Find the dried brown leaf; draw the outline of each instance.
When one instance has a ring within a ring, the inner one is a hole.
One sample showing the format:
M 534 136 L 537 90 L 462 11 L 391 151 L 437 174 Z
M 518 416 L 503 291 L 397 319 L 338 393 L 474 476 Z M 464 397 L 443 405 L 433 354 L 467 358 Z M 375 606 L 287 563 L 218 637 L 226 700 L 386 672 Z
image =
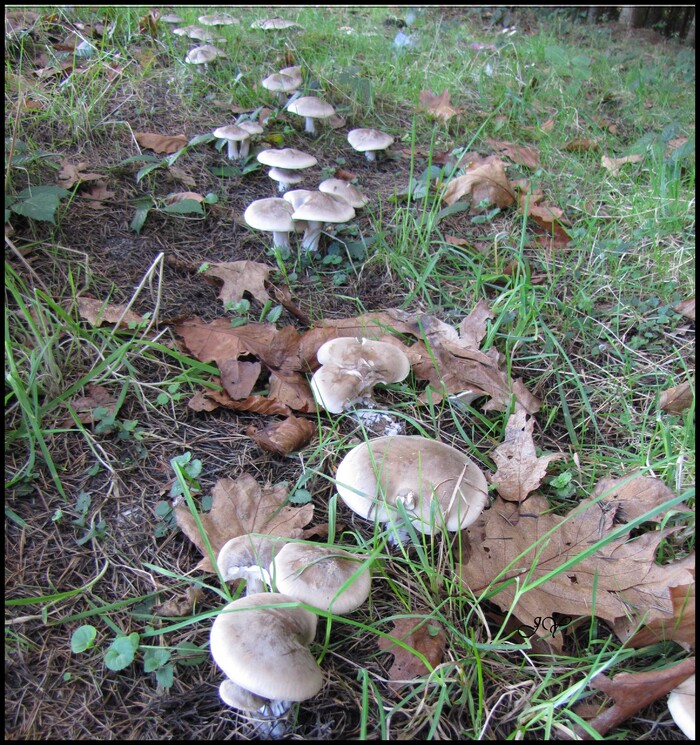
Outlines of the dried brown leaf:
M 58 174 L 58 183 L 63 188 L 69 189 L 77 183 L 102 179 L 104 175 L 100 174 L 85 172 L 84 170 L 88 164 L 84 162 L 78 163 L 77 166 L 66 161 L 61 161 L 61 169 Z
M 461 110 L 452 106 L 450 102 L 450 95 L 449 91 L 446 87 L 441 94 L 437 95 L 428 89 L 422 90 L 419 94 L 419 111 L 425 111 L 433 116 L 446 122 L 453 116 L 461 113 Z
M 682 301 L 673 308 L 676 312 L 693 321 L 695 321 L 695 296 Z
M 94 414 L 94 410 L 98 408 L 105 408 L 109 414 L 113 414 L 117 404 L 117 400 L 105 387 L 91 384 L 86 387 L 86 395 L 73 398 L 70 403 L 78 418 L 84 424 L 91 424 L 95 422 Z M 67 417 L 64 421 L 67 427 L 74 422 L 72 417 Z
M 541 164 L 538 151 L 534 147 L 521 146 L 510 142 L 487 139 L 484 141 L 491 147 L 504 155 L 514 162 L 534 170 L 540 168 Z
M 478 212 L 477 206 L 486 200 L 489 204 L 504 208 L 511 206 L 515 200 L 515 193 L 505 173 L 505 164 L 497 156 L 491 156 L 469 166 L 465 174 L 449 181 L 443 193 L 442 198 L 448 205 L 452 205 L 464 196 L 471 196 L 471 204 L 470 213 Z
M 207 276 L 217 277 L 223 281 L 223 286 L 220 292 L 219 299 L 224 303 L 229 302 L 238 303 L 247 292 L 264 305 L 270 298 L 265 286 L 272 268 L 265 264 L 246 260 L 241 261 L 213 264 L 203 273 Z
M 421 620 L 414 618 L 399 618 L 392 622 L 391 637 L 381 637 L 378 642 L 379 650 L 391 653 L 394 659 L 389 672 L 389 687 L 395 691 L 414 680 L 425 675 L 442 662 L 446 641 L 446 637 L 442 626 L 431 619 Z M 429 669 L 421 658 L 392 641 L 392 637 L 405 643 L 409 647 L 423 655 L 430 665 Z
M 521 410 L 510 416 L 506 426 L 503 443 L 496 447 L 492 454 L 497 470 L 491 479 L 501 497 L 508 501 L 522 502 L 535 490 L 539 487 L 546 474 L 548 464 L 553 460 L 562 458 L 564 454 L 553 454 L 537 457 L 533 438 L 534 418 L 528 418 L 525 411 Z
M 574 138 L 567 143 L 563 148 L 565 151 L 581 153 L 581 152 L 596 151 L 599 149 L 599 144 L 594 140 L 590 138 Z
M 261 486 L 251 474 L 244 473 L 236 479 L 225 478 L 218 481 L 212 489 L 213 504 L 209 513 L 200 513 L 199 517 L 215 556 L 224 544 L 231 538 L 250 533 L 256 533 L 300 539 L 304 527 L 312 520 L 314 507 L 310 504 L 299 507 L 292 507 L 285 504 L 288 495 L 286 486 L 268 484 Z M 197 566 L 198 571 L 213 572 L 214 568 L 207 553 L 204 540 L 190 511 L 184 501 L 179 501 L 173 508 L 178 525 L 204 556 Z
M 619 158 L 611 158 L 605 155 L 601 158 L 601 166 L 607 170 L 610 171 L 611 175 L 616 175 L 624 164 L 631 163 L 637 163 L 643 161 L 644 157 L 643 155 L 631 155 Z
M 687 381 L 680 385 L 673 387 L 662 392 L 659 401 L 659 407 L 664 411 L 668 413 L 680 414 L 691 406 L 694 400 L 694 385 Z
M 262 368 L 259 362 L 244 361 L 231 358 L 220 362 L 219 367 L 220 377 L 221 383 L 226 393 L 234 400 L 246 399 L 251 395 L 254 389 Z
M 170 193 L 163 198 L 163 202 L 167 205 L 169 205 L 181 202 L 185 200 L 192 200 L 200 203 L 204 201 L 205 197 L 199 193 L 188 191 L 184 192 Z
M 98 327 L 104 323 L 117 324 L 121 327 L 128 328 L 130 323 L 140 324 L 143 319 L 133 311 L 129 310 L 127 305 L 122 304 L 118 305 L 112 304 L 87 296 L 80 296 L 77 301 L 79 315 L 93 326 Z
M 143 148 L 150 149 L 157 153 L 173 154 L 184 147 L 188 141 L 185 135 L 163 135 L 155 133 L 134 132 L 134 136 L 139 145 Z
M 290 416 L 280 422 L 270 423 L 261 429 L 251 426 L 247 428 L 246 433 L 252 439 L 263 449 L 281 455 L 286 455 L 302 449 L 308 445 L 315 433 L 316 427 L 311 421 L 294 416 Z
M 182 617 L 192 615 L 195 610 L 196 604 L 204 598 L 204 592 L 202 588 L 191 585 L 186 588 L 184 592 L 180 593 L 161 604 L 154 606 L 153 611 L 155 615 L 166 617 Z

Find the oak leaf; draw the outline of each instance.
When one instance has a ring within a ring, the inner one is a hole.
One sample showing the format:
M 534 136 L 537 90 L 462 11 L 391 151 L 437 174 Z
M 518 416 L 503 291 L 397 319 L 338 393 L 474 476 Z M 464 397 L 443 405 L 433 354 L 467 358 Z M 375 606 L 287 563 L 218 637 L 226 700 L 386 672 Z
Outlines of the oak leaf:
M 245 293 L 249 293 L 263 305 L 270 299 L 265 286 L 272 268 L 266 264 L 246 260 L 233 262 L 211 264 L 204 273 L 207 276 L 216 277 L 224 281 L 219 296 L 223 303 L 230 302 L 237 303 L 242 299 Z
M 486 139 L 485 142 L 495 150 L 501 153 L 517 164 L 522 165 L 528 168 L 535 170 L 541 167 L 541 164 L 538 151 L 535 148 L 517 145 L 513 143 L 504 141 L 499 141 L 492 139 Z
M 468 167 L 465 173 L 450 180 L 444 190 L 442 198 L 448 205 L 452 205 L 466 195 L 471 197 L 471 203 L 470 214 L 478 211 L 477 207 L 485 201 L 492 205 L 502 208 L 510 207 L 515 202 L 515 193 L 505 173 L 505 164 L 497 156 L 490 156 L 481 161 L 475 162 Z
M 390 638 L 381 637 L 377 643 L 381 651 L 390 652 L 394 658 L 389 671 L 389 688 L 396 692 L 403 686 L 431 671 L 417 655 L 393 642 L 391 638 L 404 642 L 409 647 L 423 655 L 433 669 L 442 662 L 446 641 L 445 633 L 441 625 L 431 619 L 399 618 L 393 622 Z
M 172 154 L 183 148 L 188 142 L 186 135 L 163 135 L 155 133 L 134 132 L 134 136 L 139 145 L 143 148 L 150 149 L 157 153 L 161 153 Z
M 304 527 L 312 520 L 314 508 L 313 504 L 294 507 L 285 504 L 288 494 L 286 486 L 266 484 L 262 486 L 249 473 L 244 473 L 236 479 L 225 478 L 218 481 L 212 489 L 213 504 L 209 512 L 198 515 L 215 556 L 229 539 L 250 533 L 255 533 L 292 538 L 301 538 Z M 206 545 L 195 520 L 183 499 L 174 504 L 174 513 L 178 525 L 204 556 L 195 569 L 205 572 L 213 572 L 214 568 L 207 553 Z
M 446 87 L 441 94 L 437 95 L 428 90 L 422 90 L 419 94 L 419 110 L 423 110 L 430 114 L 436 118 L 441 119 L 446 123 L 452 116 L 461 113 L 461 110 L 452 106 L 450 102 L 450 95 L 449 91 Z

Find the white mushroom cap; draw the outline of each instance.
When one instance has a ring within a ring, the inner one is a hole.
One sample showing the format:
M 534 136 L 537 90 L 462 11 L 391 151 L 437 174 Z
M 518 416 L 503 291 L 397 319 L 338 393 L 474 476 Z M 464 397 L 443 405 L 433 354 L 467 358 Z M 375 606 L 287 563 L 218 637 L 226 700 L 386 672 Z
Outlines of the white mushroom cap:
M 231 16 L 227 14 L 219 13 L 199 16 L 198 20 L 202 25 L 207 26 L 232 25 L 240 23 L 240 19 Z
M 265 30 L 282 30 L 295 27 L 302 28 L 301 24 L 276 17 L 273 18 L 257 20 L 251 23 L 251 28 L 259 28 Z
M 217 566 L 224 581 L 231 581 L 237 579 L 244 579 L 247 584 L 246 588 L 247 594 L 265 591 L 265 585 L 270 585 L 268 570 L 274 556 L 287 541 L 266 535 L 257 535 L 245 534 L 231 539 L 222 546 L 217 557 Z
M 206 65 L 216 59 L 222 53 L 215 46 L 206 44 L 192 49 L 187 54 L 185 60 L 188 64 L 201 64 Z
M 160 16 L 160 20 L 167 23 L 173 23 L 177 24 L 182 22 L 182 18 L 176 14 L 171 13 Z
M 333 106 L 314 96 L 303 96 L 293 101 L 287 106 L 287 110 L 300 116 L 305 117 L 305 131 L 314 134 L 315 130 L 314 120 L 327 118 L 335 114 L 335 110 Z
M 243 688 L 227 678 L 221 682 L 219 689 L 219 694 L 222 701 L 229 706 L 245 711 L 251 711 L 260 710 L 268 704 L 268 699 L 259 696 Z
M 173 32 L 177 35 L 183 35 L 193 39 L 208 42 L 214 41 L 221 42 L 226 41 L 223 37 L 216 36 L 215 32 L 210 29 L 195 25 L 190 25 L 183 27 L 174 29 Z
M 286 191 L 290 185 L 294 185 L 301 182 L 304 177 L 301 171 L 279 168 L 271 168 L 268 172 L 268 176 L 273 180 L 278 182 L 278 190 L 282 193 Z
M 297 90 L 301 85 L 302 81 L 301 76 L 297 77 L 281 73 L 275 73 L 270 75 L 262 81 L 262 86 L 268 90 L 279 93 L 291 92 Z
M 242 141 L 240 146 L 239 157 L 241 159 L 245 159 L 249 154 L 251 141 L 255 136 L 264 132 L 263 126 L 253 121 L 245 120 L 237 123 L 237 125 L 241 129 L 249 133 L 250 137 Z
M 295 78 L 302 78 L 302 67 L 298 65 L 294 65 L 296 66 L 291 66 L 280 69 L 279 72 L 280 74 L 288 76 Z
M 228 158 L 232 160 L 237 159 L 241 155 L 238 149 L 238 143 L 249 140 L 251 136 L 250 132 L 236 124 L 233 124 L 219 127 L 213 131 L 213 135 L 218 138 L 227 140 L 227 152 Z
M 294 229 L 294 223 L 292 217 L 293 209 L 289 203 L 281 198 L 272 197 L 254 201 L 246 209 L 244 213 L 244 220 L 252 228 L 273 233 L 274 245 L 290 249 L 289 234 Z
M 462 452 L 446 444 L 419 436 L 395 435 L 381 437 L 362 443 L 351 450 L 340 463 L 336 475 L 336 487 L 341 498 L 354 511 L 366 519 L 387 522 L 398 517 L 397 505 L 400 501 L 416 530 L 429 535 L 444 528 L 450 531 L 462 530 L 476 520 L 488 502 L 486 478 L 476 464 Z
M 363 557 L 358 557 L 349 552 L 321 545 L 292 542 L 286 544 L 275 556 L 270 566 L 270 576 L 278 591 L 314 607 L 340 615 L 352 612 L 363 604 L 369 596 L 371 580 L 369 565 L 362 566 Z
M 668 699 L 668 707 L 674 721 L 689 740 L 695 740 L 695 674 L 693 674 L 670 692 Z
M 325 223 L 343 223 L 352 219 L 355 215 L 355 210 L 351 205 L 335 196 L 317 191 L 313 191 L 310 196 L 302 201 L 295 209 L 292 216 L 294 220 L 304 220 L 310 223 L 302 241 L 302 247 L 308 251 L 317 251 L 322 230 Z
M 210 649 L 213 659 L 229 680 L 251 693 L 272 700 L 301 701 L 316 695 L 323 685 L 323 675 L 308 647 L 316 633 L 317 616 L 300 606 L 291 597 L 278 593 L 259 593 L 240 598 L 226 605 L 216 617 L 210 631 Z M 292 607 L 275 607 L 289 602 Z
M 398 347 L 388 342 L 350 337 L 339 337 L 326 342 L 317 350 L 317 358 L 322 366 L 312 375 L 311 388 L 316 402 L 331 413 L 340 413 L 364 396 L 371 396 L 372 389 L 376 383 L 394 383 L 403 380 L 410 371 L 410 362 L 406 354 Z
M 393 136 L 373 128 L 358 128 L 348 132 L 347 139 L 349 143 L 355 150 L 365 153 L 365 157 L 369 160 L 376 160 L 376 151 L 382 151 L 389 147 L 394 141 Z
M 352 184 L 344 180 L 336 178 L 330 178 L 323 181 L 318 187 L 320 192 L 331 194 L 340 198 L 347 202 L 355 209 L 359 209 L 365 206 L 369 200 L 359 189 Z
M 290 203 L 295 210 L 307 199 L 316 192 L 315 190 L 301 189 L 294 189 L 286 192 L 283 196 L 284 199 Z
M 280 149 L 269 149 L 261 151 L 257 156 L 257 160 L 263 164 L 272 167 L 283 168 L 292 170 L 309 168 L 317 164 L 317 160 L 314 156 L 294 148 L 284 148 Z

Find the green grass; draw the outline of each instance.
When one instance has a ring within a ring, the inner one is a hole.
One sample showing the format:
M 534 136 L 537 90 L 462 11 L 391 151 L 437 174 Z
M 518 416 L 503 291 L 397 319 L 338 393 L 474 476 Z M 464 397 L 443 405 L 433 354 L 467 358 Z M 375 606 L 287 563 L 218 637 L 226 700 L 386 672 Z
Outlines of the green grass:
M 248 28 L 261 9 L 239 8 L 242 24 L 220 29 L 228 55 L 203 71 L 184 64 L 190 41 L 162 29 L 155 39 L 139 30 L 146 7 L 102 8 L 100 18 L 115 24 L 84 62 L 48 43 L 45 67 L 74 63 L 74 73 L 43 79 L 35 74 L 36 40 L 21 34 L 6 52 L 6 196 L 15 199 L 28 187 L 54 183 L 62 159 L 87 163 L 118 181 L 126 200 L 115 235 L 126 235 L 137 199 L 175 190 L 170 168 L 158 169 L 138 183 L 121 165 L 134 130 L 201 135 L 233 118 L 230 107 L 279 109 L 259 81 L 291 61 L 304 69 L 304 92 L 330 99 L 347 125 L 309 140 L 294 123 L 274 115 L 268 131 L 274 145 L 316 147 L 329 168 L 344 151 L 344 130 L 361 125 L 386 129 L 411 156 L 394 162 L 399 178 L 367 206 L 360 235 L 341 232 L 337 263 L 275 254 L 275 282 L 289 288 L 317 321 L 333 313 L 328 301 L 333 293 L 358 314 L 381 305 L 382 294 L 362 296 L 355 288 L 388 287 L 406 312 L 434 315 L 455 327 L 484 298 L 494 314 L 481 349 L 498 351 L 511 378 L 521 377 L 543 402 L 534 431 L 538 452 L 562 452 L 541 488 L 557 515 L 569 514 L 600 480 L 642 471 L 674 490 L 669 511 L 682 499 L 694 507 L 695 406 L 675 415 L 658 409 L 660 392 L 694 379 L 693 339 L 675 306 L 695 292 L 694 52 L 687 48 L 636 46 L 604 26 L 578 27 L 561 15 L 529 12 L 530 32 L 508 37 L 486 24 L 479 8 L 424 11 L 405 31 L 416 43 L 400 50 L 391 45 L 405 8 L 279 8 L 306 29 L 273 34 Z M 280 462 L 252 453 L 243 432 L 251 418 L 193 414 L 185 405 L 219 370 L 184 353 L 160 318 L 171 278 L 164 252 L 143 258 L 141 279 L 130 286 L 100 272 L 99 255 L 80 247 L 74 219 L 78 186 L 52 210 L 53 223 L 10 214 L 5 290 L 6 474 L 8 531 L 27 531 L 29 565 L 45 541 L 70 549 L 58 577 L 46 567 L 48 580 L 16 565 L 7 589 L 9 608 L 42 621 L 41 628 L 26 627 L 23 615 L 5 627 L 10 657 L 46 648 L 70 651 L 70 634 L 85 621 L 100 625 L 94 645 L 75 658 L 66 653 L 57 667 L 91 691 L 112 680 L 102 666 L 109 643 L 137 630 L 136 666 L 121 673 L 128 686 L 163 691 L 209 686 L 215 700 L 209 661 L 192 669 L 178 659 L 205 647 L 211 619 L 233 592 L 219 581 L 189 575 L 176 531 L 160 544 L 153 538 L 156 494 L 144 474 L 167 474 L 172 457 L 189 450 L 205 461 L 206 486 L 250 463 L 262 481 L 274 474 L 311 493 L 318 514 L 328 520 L 327 543 L 352 548 L 373 562 L 373 591 L 367 609 L 346 618 L 322 612 L 313 651 L 327 672 L 329 690 L 318 702 L 343 714 L 324 738 L 555 739 L 586 725 L 575 707 L 594 696 L 587 684 L 596 674 L 654 670 L 686 656 L 673 642 L 633 650 L 593 619 L 580 619 L 575 648 L 550 658 L 507 626 L 517 607 L 496 613 L 497 583 L 477 594 L 462 586 L 450 536 L 410 533 L 409 544 L 392 547 L 385 527 L 353 523 L 334 493 L 333 475 L 340 458 L 368 432 L 349 429 L 350 414 L 334 420 L 318 414 L 318 438 L 299 455 Z M 572 241 L 565 246 L 540 241 L 523 213 L 510 208 L 483 220 L 464 209 L 445 209 L 441 187 L 458 172 L 432 162 L 443 151 L 490 153 L 489 138 L 537 148 L 541 168 L 509 167 L 509 179 L 528 178 L 545 203 L 564 209 Z M 420 403 L 411 377 L 382 395 L 410 431 L 454 444 L 493 472 L 492 450 L 503 440 L 509 414 L 450 399 Z M 448 640 L 444 657 L 422 678 L 391 692 L 386 683 L 387 659 L 376 644 L 390 634 L 390 621 L 408 618 L 442 628 Z M 93 327 L 80 318 L 77 301 L 86 294 L 148 312 L 137 328 Z M 101 385 L 117 400 L 113 422 L 100 433 L 74 409 L 73 399 Z M 206 606 L 179 620 L 152 617 L 152 608 L 166 593 L 203 587 Z M 694 550 L 694 512 L 667 518 L 677 530 L 663 542 L 658 561 L 681 559 Z M 232 224 L 231 200 L 255 180 L 251 176 L 216 181 L 219 203 L 200 222 Z M 443 123 L 418 110 L 420 91 L 444 91 L 461 114 Z M 138 549 L 114 541 L 124 505 L 144 510 Z M 193 146 L 177 162 L 202 188 L 213 151 L 207 143 Z M 94 9 L 38 8 L 43 19 L 55 12 L 56 34 L 70 21 L 95 22 Z M 309 725 L 314 700 L 294 708 L 298 732 L 319 738 Z M 153 214 L 140 235 L 168 234 L 173 215 Z M 616 728 L 612 738 L 653 737 L 642 720 Z M 601 167 L 601 157 L 645 156 L 614 174 Z M 578 137 L 595 140 L 598 149 L 566 150 Z M 517 557 L 534 569 L 539 542 Z M 196 22 L 200 9 L 182 7 L 183 25 Z M 361 259 L 341 246 L 357 240 L 366 247 Z M 525 573 L 515 598 L 538 587 Z M 81 511 L 78 494 L 92 493 L 92 508 Z M 32 111 L 19 103 L 25 95 L 43 107 Z M 94 535 L 76 548 L 90 519 Z M 563 473 L 571 488 L 558 490 L 554 478 Z M 230 243 L 251 238 L 239 227 Z M 184 489 L 195 515 L 198 497 Z M 215 450 L 217 439 L 230 443 L 230 450 Z M 106 217 L 105 236 L 116 226 Z

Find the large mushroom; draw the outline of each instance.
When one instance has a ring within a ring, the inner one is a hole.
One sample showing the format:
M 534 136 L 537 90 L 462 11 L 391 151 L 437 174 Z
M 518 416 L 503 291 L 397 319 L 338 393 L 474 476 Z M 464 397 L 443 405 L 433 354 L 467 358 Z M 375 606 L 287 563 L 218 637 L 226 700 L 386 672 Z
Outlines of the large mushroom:
M 316 134 L 315 120 L 328 118 L 335 114 L 335 110 L 333 106 L 314 96 L 303 96 L 293 101 L 287 106 L 287 110 L 305 118 L 305 132 L 312 134 Z
M 317 695 L 323 684 L 323 674 L 308 647 L 316 633 L 317 616 L 302 607 L 290 597 L 279 593 L 257 593 L 240 598 L 226 605 L 216 617 L 210 631 L 210 651 L 215 662 L 228 678 L 219 689 L 224 701 L 240 708 L 254 707 L 266 715 L 281 717 L 293 701 L 302 701 Z M 257 706 L 261 698 L 263 702 L 261 707 Z
M 278 591 L 313 607 L 339 615 L 350 613 L 360 607 L 369 597 L 371 579 L 369 566 L 363 563 L 366 557 L 358 557 L 349 552 L 326 546 L 310 543 L 289 542 L 282 547 L 271 562 L 269 572 L 271 581 Z
M 204 69 L 208 70 L 208 64 L 224 54 L 218 48 L 210 44 L 206 44 L 192 49 L 186 54 L 185 61 L 187 64 L 198 65 L 203 65 Z
M 385 152 L 388 147 L 395 142 L 393 136 L 373 128 L 358 128 L 348 132 L 347 139 L 350 145 L 359 152 L 364 153 L 366 159 L 370 161 L 376 161 L 378 152 Z
M 324 193 L 331 194 L 340 198 L 349 203 L 355 209 L 361 209 L 368 203 L 369 199 L 357 187 L 345 180 L 336 178 L 328 178 L 319 184 L 318 190 Z
M 314 156 L 294 148 L 284 148 L 280 149 L 269 149 L 261 151 L 257 156 L 257 160 L 263 164 L 279 170 L 275 173 L 278 184 L 278 191 L 284 194 L 291 182 L 280 179 L 279 168 L 283 171 L 296 171 L 309 168 L 317 164 L 317 160 Z
M 346 223 L 355 216 L 355 210 L 351 205 L 335 196 L 317 191 L 312 191 L 310 195 L 301 201 L 295 200 L 295 208 L 292 216 L 294 220 L 301 220 L 309 223 L 302 240 L 302 248 L 310 252 L 317 252 L 323 228 L 326 223 Z M 288 194 L 284 194 L 285 200 Z
M 254 201 L 246 209 L 244 213 L 244 221 L 252 228 L 273 233 L 273 244 L 280 248 L 291 249 L 289 235 L 294 229 L 293 208 L 286 200 L 274 197 Z
M 377 383 L 383 384 L 400 382 L 410 373 L 410 363 L 408 357 L 399 347 L 389 342 L 365 338 L 337 337 L 322 344 L 317 351 L 317 358 L 321 366 L 312 376 L 311 387 L 316 402 L 327 411 L 334 414 L 341 413 L 358 403 L 368 406 L 372 405 L 372 390 Z
M 336 488 L 342 500 L 355 512 L 365 518 L 399 528 L 398 537 L 403 539 L 406 534 L 402 524 L 402 511 L 417 530 L 428 535 L 444 530 L 459 531 L 476 521 L 488 502 L 486 478 L 477 465 L 462 452 L 444 443 L 420 436 L 400 435 L 380 437 L 361 443 L 350 451 L 339 464 L 336 475 Z

